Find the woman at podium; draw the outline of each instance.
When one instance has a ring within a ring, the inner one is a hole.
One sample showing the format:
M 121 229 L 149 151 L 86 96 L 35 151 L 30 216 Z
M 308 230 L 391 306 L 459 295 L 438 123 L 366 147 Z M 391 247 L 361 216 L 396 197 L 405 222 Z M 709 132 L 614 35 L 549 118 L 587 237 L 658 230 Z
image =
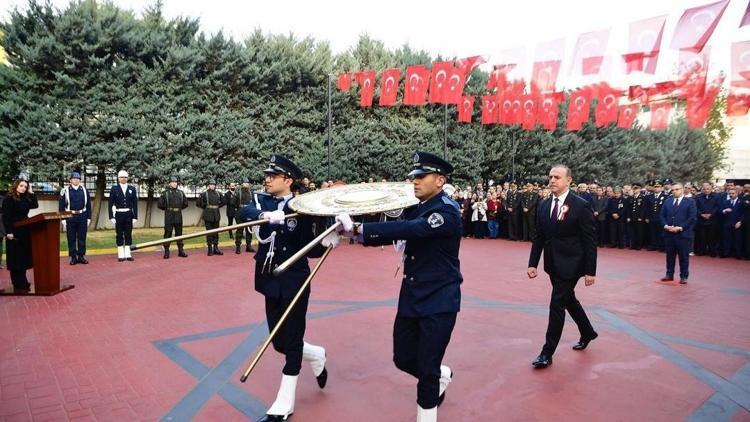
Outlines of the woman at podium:
M 26 271 L 32 267 L 31 237 L 27 227 L 15 227 L 16 223 L 27 218 L 30 210 L 38 207 L 38 202 L 28 182 L 23 179 L 17 179 L 2 204 L 2 219 L 5 230 L 7 264 L 14 290 L 30 290 L 30 285 L 26 276 Z

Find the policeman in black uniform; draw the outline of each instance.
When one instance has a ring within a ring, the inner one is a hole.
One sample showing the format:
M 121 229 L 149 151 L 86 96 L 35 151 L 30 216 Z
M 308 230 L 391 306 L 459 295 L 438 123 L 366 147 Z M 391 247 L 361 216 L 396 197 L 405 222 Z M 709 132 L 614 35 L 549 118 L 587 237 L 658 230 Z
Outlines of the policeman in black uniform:
M 158 208 L 164 211 L 164 238 L 168 238 L 172 237 L 173 230 L 175 236 L 182 236 L 183 222 L 182 210 L 188 207 L 188 202 L 185 193 L 180 189 L 178 189 L 178 180 L 176 176 L 171 176 L 167 187 L 161 195 L 158 202 Z M 177 244 L 179 257 L 188 257 L 184 250 L 184 242 L 178 239 Z M 164 244 L 164 259 L 170 258 L 170 243 Z
M 625 241 L 624 234 L 625 230 L 626 208 L 627 202 L 622 193 L 622 188 L 617 186 L 613 189 L 614 195 L 610 200 L 608 204 L 607 213 L 609 220 L 609 232 L 610 247 L 615 247 L 623 249 L 625 245 Z
M 138 199 L 137 192 L 135 187 L 127 183 L 129 175 L 125 170 L 118 171 L 118 184 L 111 186 L 110 191 L 108 211 L 110 220 L 115 226 L 116 232 L 116 242 L 118 249 L 118 261 L 135 261 L 131 254 L 130 246 L 132 243 L 132 228 L 138 217 Z
M 633 191 L 633 195 L 631 199 L 629 213 L 626 221 L 631 225 L 631 231 L 632 235 L 631 240 L 631 249 L 640 250 L 644 245 L 644 239 L 646 227 L 647 213 L 648 211 L 645 197 L 641 190 L 642 186 L 639 182 L 632 185 Z
M 275 326 L 310 273 L 307 257 L 301 258 L 286 271 L 277 276 L 272 273 L 273 269 L 304 247 L 315 237 L 313 219 L 308 216 L 285 218 L 285 214 L 293 213 L 287 204 L 293 196 L 292 187 L 302 176 L 301 170 L 289 159 L 280 155 L 273 155 L 268 166 L 264 171 L 266 193 L 257 193 L 258 201 L 239 209 L 238 218 L 240 222 L 263 219 L 269 220 L 269 224 L 262 224 L 257 231 L 260 244 L 255 257 L 255 290 L 264 295 L 267 321 L 270 330 Z M 272 341 L 274 349 L 285 355 L 286 363 L 282 372 L 282 380 L 276 399 L 261 421 L 285 421 L 294 409 L 297 382 L 303 360 L 309 362 L 320 388 L 324 388 L 327 382 L 326 353 L 324 348 L 304 341 L 310 288 L 309 285 Z M 325 246 L 331 245 L 339 235 L 333 232 L 323 243 L 306 255 L 314 258 L 322 256 Z
M 367 246 L 382 246 L 398 240 L 406 240 L 404 255 L 405 263 L 397 314 L 394 325 L 394 362 L 397 368 L 417 378 L 417 420 L 421 422 L 433 422 L 437 420 L 437 408 L 444 400 L 446 388 L 452 380 L 453 374 L 450 368 L 441 363 L 451 336 L 460 307 L 462 275 L 459 269 L 459 249 L 462 232 L 460 206 L 443 192 L 442 188 L 453 168 L 448 162 L 433 154 L 419 151 L 413 156 L 413 170 L 409 175 L 413 180 L 415 194 L 421 203 L 404 211 L 405 220 L 376 223 L 366 223 L 354 228 L 355 239 Z
M 227 225 L 230 226 L 234 224 L 236 218 L 237 208 L 235 205 L 235 199 L 237 186 L 235 182 L 231 182 L 228 187 L 228 190 L 224 194 L 224 202 L 226 206 Z M 230 240 L 234 238 L 232 230 L 229 230 L 228 232 Z
M 249 178 L 243 178 L 241 187 L 237 190 L 233 198 L 233 207 L 239 211 L 244 208 L 250 205 L 257 207 L 254 200 L 254 196 L 251 188 Z M 242 241 L 244 237 L 246 243 L 245 252 L 252 252 L 252 233 L 250 229 L 246 227 L 237 229 L 234 237 L 235 239 L 235 253 L 240 255 Z
M 223 196 L 216 190 L 216 180 L 210 179 L 207 184 L 208 189 L 197 198 L 197 206 L 203 209 L 202 215 L 206 230 L 218 228 L 220 224 L 220 208 L 225 205 Z M 206 235 L 207 247 L 207 256 L 218 255 L 223 255 L 218 246 L 219 238 L 217 233 Z
M 91 218 L 91 206 L 88 191 L 81 184 L 81 176 L 79 172 L 71 172 L 69 179 L 70 185 L 61 190 L 59 202 L 59 211 L 69 211 L 74 214 L 71 218 L 62 221 L 63 226 L 66 230 L 70 265 L 75 265 L 78 263 L 89 264 L 85 257 L 87 229 Z
M 653 190 L 652 195 L 649 196 L 649 236 L 650 244 L 648 250 L 655 250 L 664 251 L 663 237 L 662 236 L 664 230 L 660 223 L 660 216 L 663 205 L 669 194 L 663 191 L 662 183 L 656 180 L 653 185 Z

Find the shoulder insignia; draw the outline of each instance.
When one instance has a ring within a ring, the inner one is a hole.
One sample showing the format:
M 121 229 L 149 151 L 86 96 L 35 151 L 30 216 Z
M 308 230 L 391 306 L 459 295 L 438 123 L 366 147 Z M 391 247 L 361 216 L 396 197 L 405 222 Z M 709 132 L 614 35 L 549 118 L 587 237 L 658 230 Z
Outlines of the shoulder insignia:
M 444 223 L 444 219 L 442 215 L 438 213 L 433 213 L 428 217 L 427 221 L 431 228 L 435 229 L 443 225 Z

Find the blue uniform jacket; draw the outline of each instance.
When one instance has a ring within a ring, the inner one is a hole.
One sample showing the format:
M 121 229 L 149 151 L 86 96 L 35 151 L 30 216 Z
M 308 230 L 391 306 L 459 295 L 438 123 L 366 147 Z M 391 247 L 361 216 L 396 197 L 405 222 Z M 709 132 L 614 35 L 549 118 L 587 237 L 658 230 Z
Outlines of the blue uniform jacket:
M 115 218 L 113 208 L 124 209 L 129 208 L 132 213 L 132 219 L 138 219 L 138 199 L 135 187 L 131 185 L 127 185 L 126 194 L 124 194 L 119 184 L 115 184 L 110 189 L 110 193 L 108 205 L 109 219 Z
M 662 227 L 669 225 L 682 227 L 682 232 L 674 233 L 664 231 L 664 236 L 673 236 L 690 239 L 694 238 L 694 229 L 697 218 L 697 209 L 694 199 L 683 196 L 678 206 L 675 209 L 674 202 L 674 198 L 670 196 L 666 199 L 661 211 L 660 220 Z
M 80 184 L 77 190 L 69 186 L 65 187 L 61 191 L 59 202 L 59 211 L 83 211 L 82 213 L 74 215 L 68 220 L 72 222 L 82 222 L 86 223 L 91 217 L 91 202 L 88 196 L 88 191 Z
M 460 206 L 442 192 L 433 198 L 406 211 L 405 220 L 377 223 L 367 223 L 362 226 L 363 241 L 365 246 L 376 246 L 385 245 L 397 240 L 406 240 L 404 271 L 400 293 L 398 309 L 398 315 L 405 317 L 418 317 L 441 313 L 458 312 L 460 307 L 462 275 L 460 271 L 459 250 L 462 233 Z
M 320 257 L 325 249 L 319 245 L 314 248 L 304 257 L 300 259 L 279 276 L 273 275 L 272 271 L 315 238 L 315 229 L 312 216 L 300 216 L 286 219 L 285 224 L 281 225 L 262 224 L 259 228 L 259 235 L 262 239 L 266 239 L 275 231 L 276 233 L 272 266 L 262 274 L 263 267 L 271 244 L 260 244 L 254 257 L 256 261 L 255 270 L 255 290 L 268 297 L 275 298 L 292 298 L 301 287 L 310 272 L 307 257 L 315 258 Z M 247 206 L 240 208 L 237 216 L 240 222 L 257 220 L 262 212 L 277 210 L 281 200 L 266 193 L 257 193 L 258 205 L 253 200 Z M 293 213 L 287 203 L 283 209 L 285 214 Z
M 721 207 L 724 218 L 722 219 L 724 227 L 734 226 L 737 222 L 741 222 L 743 218 L 743 202 L 742 198 L 738 197 L 735 201 L 734 207 L 731 200 L 724 200 L 724 201 Z M 731 209 L 731 212 L 727 213 L 723 213 L 723 209 Z

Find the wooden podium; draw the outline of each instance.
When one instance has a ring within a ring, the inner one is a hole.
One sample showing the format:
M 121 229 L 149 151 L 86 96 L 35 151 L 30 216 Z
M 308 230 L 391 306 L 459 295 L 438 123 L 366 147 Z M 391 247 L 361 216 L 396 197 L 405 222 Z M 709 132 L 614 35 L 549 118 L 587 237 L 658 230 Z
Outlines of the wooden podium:
M 51 296 L 73 288 L 75 285 L 66 285 L 60 286 L 60 220 L 70 218 L 73 214 L 69 212 L 49 212 L 39 214 L 16 223 L 16 227 L 27 226 L 30 230 L 32 249 L 32 258 L 34 274 L 31 290 L 15 292 L 12 287 L 0 291 L 0 295 L 32 295 Z

